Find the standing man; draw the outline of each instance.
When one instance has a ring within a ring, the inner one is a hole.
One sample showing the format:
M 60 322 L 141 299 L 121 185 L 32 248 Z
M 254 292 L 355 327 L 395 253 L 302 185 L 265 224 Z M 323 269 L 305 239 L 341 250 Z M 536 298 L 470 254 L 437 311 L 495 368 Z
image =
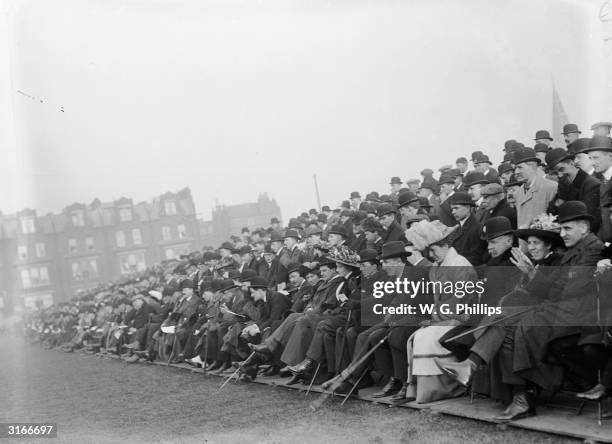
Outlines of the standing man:
M 550 135 L 549 131 L 545 130 L 538 130 L 536 133 L 534 140 L 536 144 L 540 143 L 544 144 L 548 147 L 550 147 L 553 141 L 553 139 Z
M 457 223 L 451 212 L 450 202 L 449 198 L 455 193 L 455 182 L 454 178 L 447 174 L 442 174 L 439 179 L 440 193 L 441 204 L 440 204 L 438 217 L 443 224 L 450 227 L 456 225 Z
M 402 186 L 402 182 L 400 178 L 396 176 L 395 176 L 391 178 L 390 183 L 390 185 L 391 189 L 389 197 L 395 201 L 397 201 L 399 190 Z
M 487 155 L 481 154 L 476 157 L 474 161 L 474 166 L 475 171 L 481 172 L 489 182 L 499 182 L 499 177 L 497 171 L 491 168 L 492 163 Z
M 477 266 L 483 263 L 487 246 L 486 242 L 481 239 L 481 230 L 480 225 L 476 220 L 473 212 L 474 202 L 468 194 L 464 192 L 455 192 L 450 199 L 451 211 L 453 216 L 460 226 L 458 233 L 452 244 L 452 246 L 459 254 L 467 259 L 473 266 Z
M 557 192 L 557 183 L 549 180 L 539 175 L 538 171 L 541 161 L 536 155 L 534 150 L 526 147 L 516 151 L 514 156 L 515 164 L 515 175 L 517 180 L 525 182 L 523 186 L 519 187 L 515 195 L 517 214 L 517 221 L 518 227 L 528 226 L 532 219 L 541 214 L 546 212 L 549 204 L 554 198 Z M 524 248 L 524 242 L 522 244 Z

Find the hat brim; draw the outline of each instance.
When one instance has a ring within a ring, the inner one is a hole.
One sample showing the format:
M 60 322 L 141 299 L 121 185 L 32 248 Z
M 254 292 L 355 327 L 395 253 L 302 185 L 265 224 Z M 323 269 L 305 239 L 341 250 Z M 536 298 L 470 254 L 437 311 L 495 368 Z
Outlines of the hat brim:
M 342 236 L 346 238 L 348 237 L 346 233 L 337 231 L 335 231 L 332 230 L 327 233 L 329 234 L 336 234 Z
M 549 137 L 534 138 L 533 140 L 535 141 L 540 140 L 546 139 L 551 141 L 555 141 L 554 140 L 553 138 L 549 136 Z
M 479 180 L 477 181 L 473 182 L 464 185 L 468 188 L 474 185 L 478 184 L 485 185 L 491 183 L 489 180 Z
M 554 167 L 561 162 L 565 161 L 566 160 L 572 160 L 575 158 L 575 154 L 571 153 L 568 153 L 567 155 L 560 158 L 551 163 L 548 163 L 547 166 L 548 168 L 552 168 Z
M 589 214 L 580 214 L 578 215 L 570 216 L 563 219 L 559 218 L 557 222 L 561 224 L 563 223 L 578 220 L 587 220 L 591 222 L 595 219 Z
M 407 257 L 412 255 L 412 253 L 407 251 L 402 251 L 404 252 L 399 252 L 387 255 L 384 255 L 380 257 L 380 259 L 384 259 L 399 258 Z
M 504 235 L 510 234 L 514 234 L 514 230 L 510 229 L 509 230 L 505 230 L 500 232 L 489 234 L 485 234 L 480 236 L 481 239 L 484 240 L 488 241 Z
M 597 151 L 612 152 L 612 147 L 591 147 L 583 149 L 579 151 L 577 152 L 579 153 L 587 153 L 593 151 Z
M 560 234 L 552 231 L 539 229 L 528 229 L 519 229 L 514 232 L 517 237 L 524 240 L 531 236 L 537 237 L 543 239 L 548 239 L 553 243 L 562 244 L 563 242 L 560 236 Z
M 574 133 L 581 134 L 582 132 L 578 130 L 575 131 L 572 131 L 559 133 L 562 135 L 566 135 Z

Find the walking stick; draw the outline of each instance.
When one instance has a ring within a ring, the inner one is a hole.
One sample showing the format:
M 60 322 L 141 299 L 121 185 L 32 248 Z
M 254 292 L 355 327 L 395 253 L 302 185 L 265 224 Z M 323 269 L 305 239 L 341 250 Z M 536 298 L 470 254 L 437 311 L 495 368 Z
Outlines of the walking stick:
M 206 367 L 208 366 L 207 362 L 208 354 L 208 331 L 205 331 L 203 336 L 205 341 L 204 348 L 204 354 L 203 367 L 202 367 L 204 371 L 203 374 L 206 375 Z
M 352 309 L 349 309 L 347 316 L 347 317 L 344 328 L 344 332 L 341 344 L 339 356 L 340 362 L 339 364 L 341 364 L 343 359 L 344 350 L 346 346 L 347 338 L 347 331 L 349 327 L 350 322 L 352 313 Z
M 328 391 L 322 393 L 320 397 L 314 400 L 309 406 L 311 410 L 316 411 L 339 386 L 347 379 L 351 376 L 352 372 L 356 370 L 360 366 L 369 359 L 372 354 L 387 340 L 391 333 L 387 332 L 373 347 L 358 360 L 350 365 L 338 375 Z
M 232 379 L 240 372 L 241 368 L 241 366 L 238 366 L 238 367 L 224 382 L 218 389 L 219 391 Z M 255 354 L 257 352 L 252 352 L 247 358 L 245 361 L 247 361 L 252 358 Z
M 305 398 L 309 394 L 311 390 L 313 385 L 321 366 L 321 365 L 320 361 L 317 365 L 317 367 L 313 376 L 311 380 L 308 388 L 305 394 Z
M 341 401 L 341 406 L 345 404 L 345 403 L 352 394 L 359 384 L 362 379 L 365 375 L 370 369 L 369 367 L 365 367 L 361 374 L 357 380 L 353 385 L 350 390 L 346 395 L 342 402 Z

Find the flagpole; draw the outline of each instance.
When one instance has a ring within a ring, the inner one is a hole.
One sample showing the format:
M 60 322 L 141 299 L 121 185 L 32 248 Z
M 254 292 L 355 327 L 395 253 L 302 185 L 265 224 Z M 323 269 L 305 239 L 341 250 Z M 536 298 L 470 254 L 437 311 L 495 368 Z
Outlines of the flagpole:
M 320 210 L 321 212 L 321 205 L 319 191 L 316 174 L 313 174 L 314 184 L 317 202 L 319 212 Z

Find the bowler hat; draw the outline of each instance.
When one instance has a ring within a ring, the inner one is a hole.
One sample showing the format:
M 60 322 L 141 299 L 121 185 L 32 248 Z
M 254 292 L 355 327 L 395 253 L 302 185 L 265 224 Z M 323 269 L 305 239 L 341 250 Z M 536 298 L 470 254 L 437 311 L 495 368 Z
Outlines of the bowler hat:
M 423 170 L 419 173 L 423 176 L 432 176 L 433 174 L 433 170 L 427 168 Z
M 375 191 L 372 191 L 366 195 L 366 200 L 371 201 L 378 202 L 379 200 L 379 193 Z
M 331 210 L 329 206 L 328 205 L 324 205 L 323 207 L 322 205 L 321 211 L 324 212 L 330 212 Z
M 346 229 L 343 225 L 333 225 L 329 231 L 329 234 L 336 234 L 344 237 L 347 238 L 348 236 Z
M 312 208 L 310 209 L 309 210 L 309 215 L 314 215 L 318 214 L 318 211 L 316 209 Z
M 299 234 L 296 230 L 292 229 L 289 229 L 285 231 L 284 238 L 294 238 L 298 240 L 300 239 L 300 235 Z
M 290 274 L 294 272 L 298 272 L 303 278 L 305 276 L 308 270 L 308 268 L 301 264 L 295 262 L 291 262 L 290 264 L 289 262 L 287 269 L 287 273 Z
M 317 221 L 319 222 L 326 223 L 327 221 L 327 215 L 323 213 L 321 213 L 317 215 Z
M 466 165 L 468 161 L 465 157 L 461 156 L 462 157 L 458 157 L 455 162 L 456 164 L 461 163 L 465 163 Z
M 481 190 L 481 196 L 485 197 L 497 195 L 503 193 L 503 188 L 500 184 L 496 183 L 489 183 L 484 186 Z
M 350 196 L 351 200 L 353 198 L 361 198 L 360 193 L 357 191 L 352 191 L 354 192 L 351 192 Z
M 436 194 L 438 190 L 438 182 L 432 177 L 425 177 L 420 186 L 421 190 L 423 188 L 432 190 Z
M 504 216 L 498 216 L 487 219 L 483 225 L 481 239 L 489 241 L 500 236 L 508 234 L 512 234 L 514 230 L 509 219 Z
M 241 272 L 239 280 L 242 282 L 251 281 L 253 277 L 258 276 L 257 272 L 255 270 L 246 268 L 248 269 L 245 269 Z
M 376 208 L 373 203 L 367 202 L 362 202 L 359 207 L 359 210 L 365 212 L 366 214 L 369 213 L 374 213 L 376 212 Z
M 479 150 L 478 150 L 471 153 L 471 158 L 472 162 L 476 162 L 475 161 L 479 156 L 483 155 L 483 152 Z
M 450 205 L 464 205 L 475 206 L 475 204 L 467 192 L 465 192 L 459 191 L 461 192 L 456 192 L 450 196 Z
M 511 151 L 504 154 L 503 161 L 502 163 L 512 163 L 514 160 L 514 151 Z
M 406 191 L 404 192 L 399 194 L 398 199 L 398 207 L 402 207 L 411 203 L 418 201 L 418 196 L 417 198 L 416 194 L 411 191 Z
M 452 178 L 454 179 L 460 176 L 463 176 L 463 173 L 457 168 L 453 168 L 449 170 L 445 173 L 448 175 Z
M 234 249 L 234 245 L 230 242 L 226 241 L 227 242 L 223 242 L 219 249 L 226 249 L 231 251 Z
M 597 128 L 602 126 L 606 126 L 612 128 L 612 122 L 596 122 L 598 123 L 594 123 L 591 127 L 591 130 L 595 130 Z
M 352 218 L 352 223 L 355 225 L 360 225 L 363 220 L 367 217 L 367 212 L 365 211 L 359 211 L 355 212 Z
M 181 286 L 181 290 L 185 288 L 190 288 L 195 290 L 197 286 L 195 281 L 191 279 L 187 278 L 182 281 L 180 285 Z
M 371 249 L 367 248 L 362 250 L 359 254 L 360 259 L 358 262 L 362 263 L 365 262 L 377 262 L 379 259 L 378 253 L 375 249 Z
M 438 170 L 439 172 L 443 173 L 451 169 L 452 169 L 452 165 L 449 164 L 441 166 Z
M 573 154 L 562 148 L 554 148 L 547 153 L 545 159 L 548 168 L 553 168 L 559 163 L 565 160 L 574 158 Z
M 322 230 L 321 228 L 313 226 L 309 226 L 305 231 L 305 236 L 317 235 L 321 235 L 323 231 Z
M 302 227 L 302 226 L 299 221 L 298 218 L 291 218 L 289 221 L 288 228 L 291 229 L 301 229 Z
M 503 186 L 507 188 L 510 187 L 517 186 L 522 184 L 526 181 L 522 180 L 518 180 L 516 176 L 513 174 L 512 174 L 509 179 Z
M 563 132 L 560 134 L 566 135 L 572 133 L 576 133 L 581 134 L 581 132 L 576 124 L 575 124 L 570 123 L 563 126 Z
M 475 164 L 486 163 L 492 165 L 492 163 L 487 155 L 483 154 L 481 154 L 474 157 L 473 161 Z
M 268 288 L 267 281 L 266 279 L 260 276 L 254 276 L 250 281 L 250 288 L 253 289 L 266 289 Z
M 455 183 L 455 179 L 449 174 L 447 173 L 452 170 L 450 170 L 445 173 L 441 174 L 439 179 L 438 182 L 439 185 L 446 184 L 453 184 Z
M 381 217 L 388 214 L 392 213 L 396 213 L 396 211 L 393 205 L 388 203 L 385 203 L 380 205 L 377 209 L 377 217 Z
M 588 148 L 582 149 L 581 152 L 586 153 L 593 151 L 603 151 L 612 152 L 612 141 L 609 137 L 603 136 L 593 136 L 590 140 Z
M 489 183 L 489 181 L 483 173 L 478 171 L 472 171 L 467 174 L 466 175 L 464 179 L 465 186 L 468 188 L 476 184 L 485 184 Z
M 279 223 L 280 223 L 278 218 L 276 217 L 272 217 L 270 221 L 270 224 Z
M 504 142 L 504 151 L 509 152 L 513 151 L 516 143 L 516 140 L 512 139 L 510 139 Z
M 253 252 L 252 251 L 252 248 L 248 245 L 244 245 L 246 246 L 242 246 L 239 250 L 239 254 L 242 255 Z
M 396 176 L 395 176 L 391 178 L 390 182 L 391 186 L 393 184 L 402 184 L 402 182 L 400 178 Z
M 237 287 L 236 283 L 231 279 L 223 279 L 220 290 L 222 292 L 230 290 Z
M 549 139 L 547 140 L 553 141 L 553 139 L 550 135 L 549 131 L 545 130 L 538 130 L 536 133 L 534 140 L 545 139 Z
M 515 169 L 514 168 L 509 162 L 505 161 L 498 166 L 498 173 L 500 176 L 505 173 L 509 171 L 513 171 Z
M 573 154 L 576 154 L 589 147 L 589 146 L 591 139 L 586 137 L 583 137 L 578 139 L 567 145 L 567 151 Z
M 417 199 L 419 199 L 420 207 L 424 209 L 428 209 L 432 208 L 432 204 L 431 203 L 427 197 L 422 196 Z
M 282 242 L 284 239 L 283 235 L 279 232 L 277 231 L 275 231 L 271 233 L 270 241 L 273 242 L 277 241 L 278 242 Z
M 582 201 L 568 201 L 561 204 L 558 208 L 558 222 L 561 224 L 569 221 L 578 220 L 586 220 L 593 221 L 593 215 L 589 214 L 586 206 Z
M 540 152 L 546 153 L 550 151 L 550 147 L 547 145 L 543 143 L 536 143 L 534 146 L 534 151 L 537 153 L 542 153 Z
M 381 259 L 385 259 L 406 257 L 411 255 L 411 253 L 406 251 L 404 247 L 404 242 L 400 241 L 392 241 L 383 244 L 382 248 Z
M 536 162 L 541 165 L 541 161 L 536 155 L 536 153 L 533 148 L 523 147 L 518 149 L 514 153 L 514 164 L 517 165 L 521 163 L 528 162 Z

